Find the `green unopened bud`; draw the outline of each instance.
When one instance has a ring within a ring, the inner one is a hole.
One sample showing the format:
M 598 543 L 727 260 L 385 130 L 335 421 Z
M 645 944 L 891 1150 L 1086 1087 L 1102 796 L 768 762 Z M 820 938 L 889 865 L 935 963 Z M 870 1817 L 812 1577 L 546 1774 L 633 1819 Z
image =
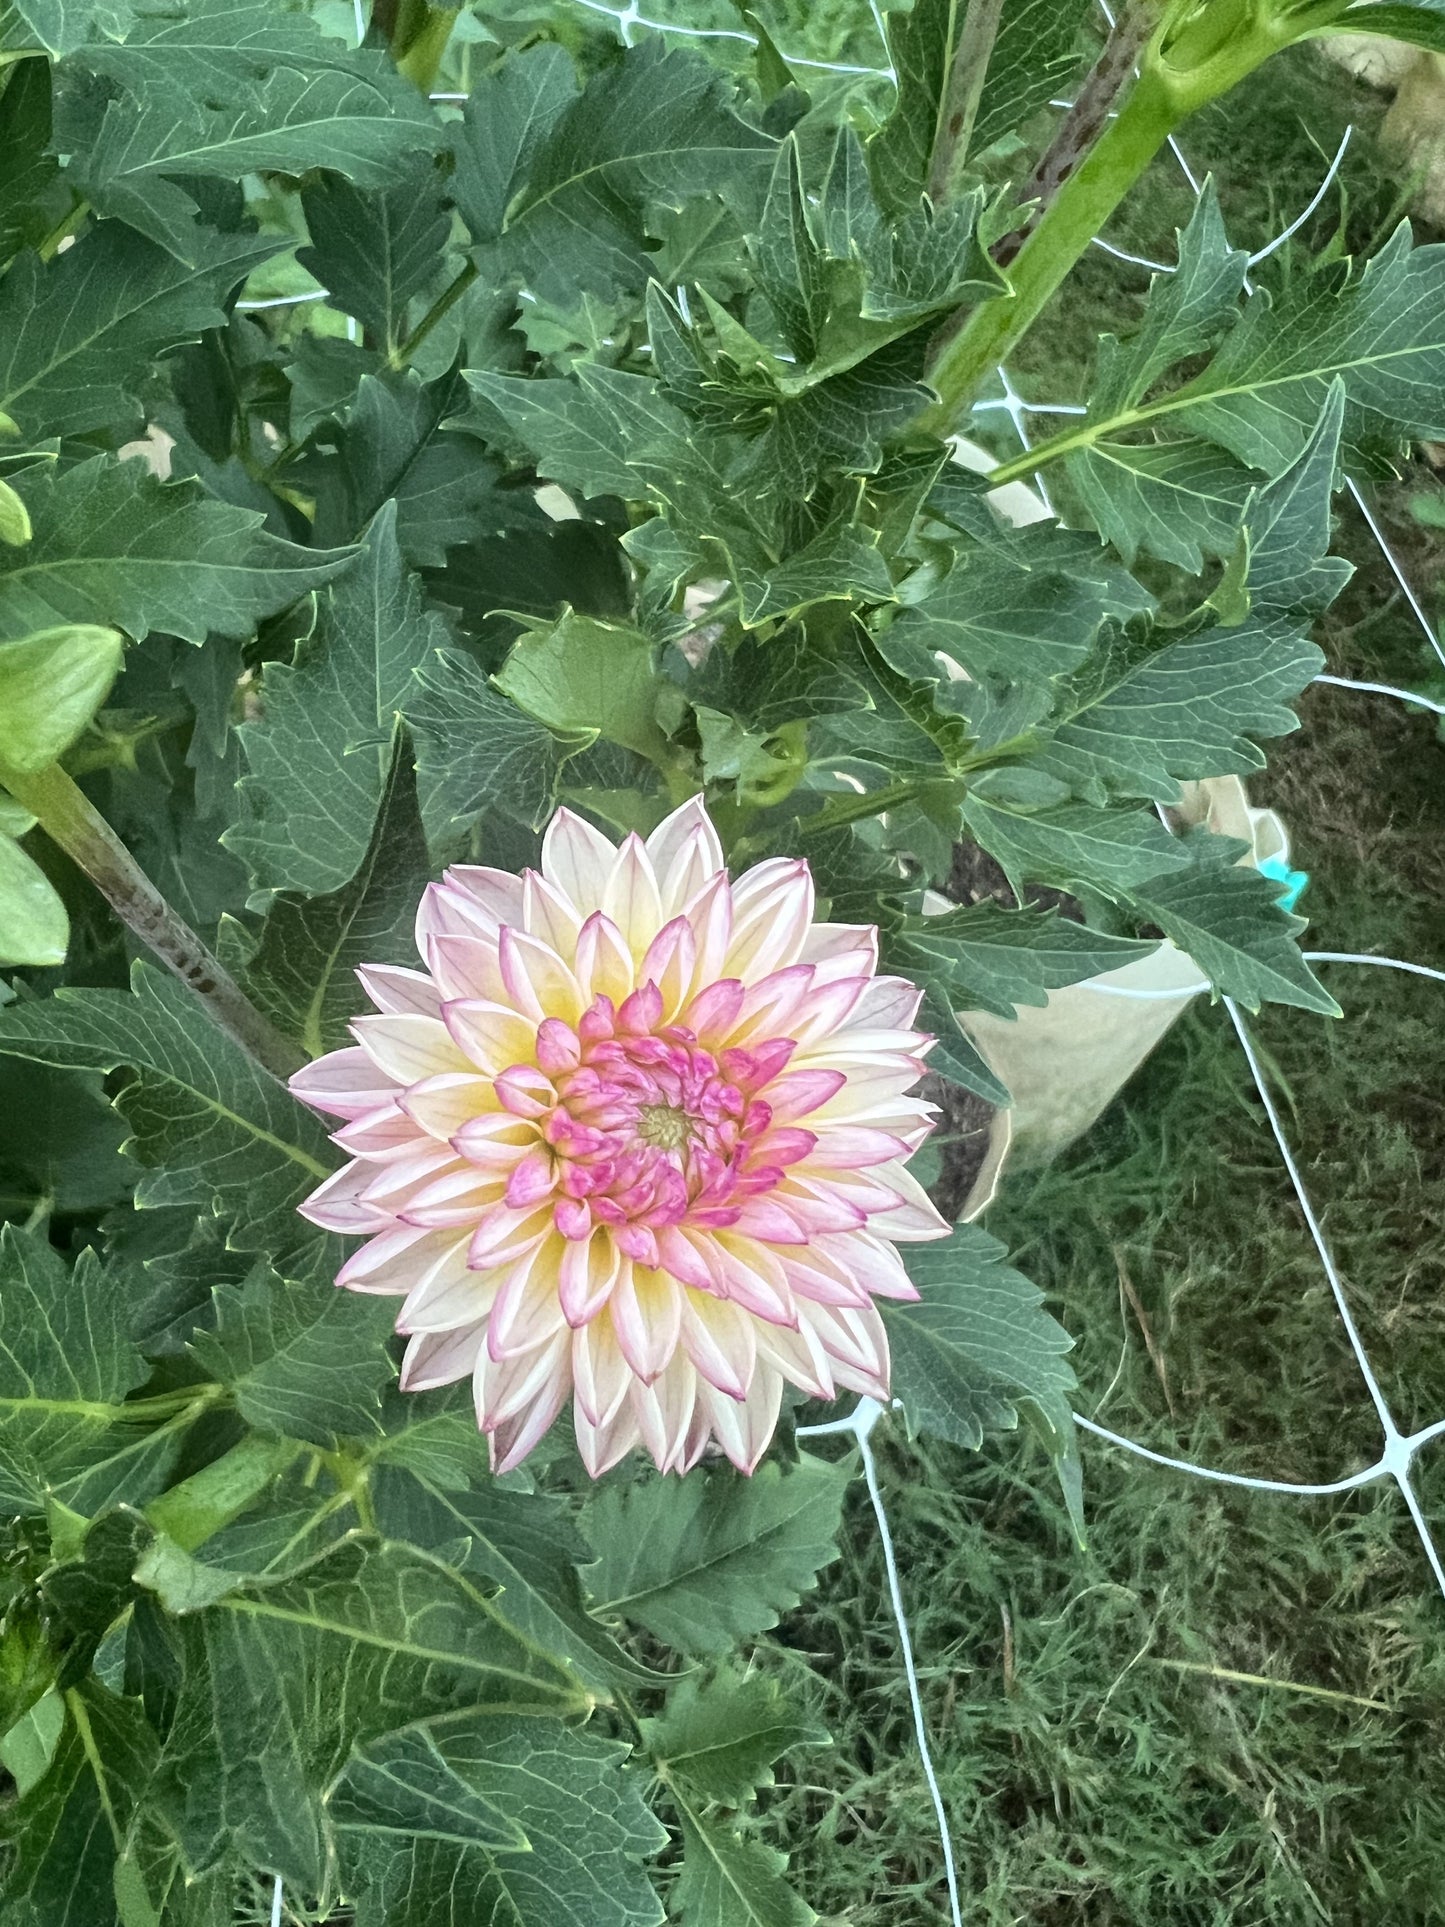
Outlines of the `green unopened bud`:
M 11 546 L 22 546 L 30 541 L 32 532 L 30 520 L 24 501 L 8 483 L 0 479 L 0 540 Z
M 68 916 L 62 900 L 40 867 L 12 839 L 0 834 L 0 963 L 48 968 L 64 962 L 69 936 Z

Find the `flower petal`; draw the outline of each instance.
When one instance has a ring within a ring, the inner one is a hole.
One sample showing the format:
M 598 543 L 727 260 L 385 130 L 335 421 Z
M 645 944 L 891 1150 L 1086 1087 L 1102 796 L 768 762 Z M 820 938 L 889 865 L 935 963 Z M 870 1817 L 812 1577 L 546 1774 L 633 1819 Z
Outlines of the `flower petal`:
M 583 918 L 602 907 L 602 895 L 617 854 L 616 848 L 600 831 L 566 808 L 555 811 L 544 837 L 541 857 L 542 875 L 566 897 Z
M 435 984 L 426 973 L 394 966 L 365 965 L 357 967 L 356 974 L 367 994 L 380 1011 L 393 1014 L 413 1014 L 440 1018 L 440 999 Z
M 332 1052 L 302 1067 L 289 1079 L 288 1090 L 299 1100 L 315 1110 L 349 1119 L 386 1106 L 398 1096 L 397 1082 L 379 1070 L 370 1054 L 356 1046 Z
M 655 875 L 641 839 L 633 832 L 624 840 L 605 883 L 601 905 L 603 911 L 616 925 L 634 957 L 642 958 L 663 923 L 661 900 Z
M 355 1018 L 350 1027 L 362 1049 L 385 1075 L 406 1086 L 446 1072 L 465 1071 L 471 1067 L 449 1034 L 447 1026 L 436 1019 L 410 1014 L 385 1014 Z

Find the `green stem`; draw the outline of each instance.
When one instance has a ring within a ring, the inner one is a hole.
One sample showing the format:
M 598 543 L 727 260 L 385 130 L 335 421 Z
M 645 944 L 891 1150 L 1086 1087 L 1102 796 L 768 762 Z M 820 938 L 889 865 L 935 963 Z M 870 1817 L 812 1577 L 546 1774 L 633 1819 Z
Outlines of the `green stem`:
M 915 779 L 903 779 L 877 790 L 837 797 L 817 812 L 801 820 L 800 827 L 808 835 L 841 827 L 896 809 L 913 800 L 923 791 L 924 783 Z
M 474 262 L 468 261 L 434 303 L 405 341 L 397 346 L 389 357 L 389 366 L 396 370 L 402 368 L 449 311 L 477 278 L 478 270 Z
M 1146 51 L 1139 76 L 1116 116 L 1061 186 L 1021 249 L 1010 270 L 1011 292 L 981 304 L 940 352 L 928 378 L 940 399 L 919 418 L 918 427 L 937 435 L 949 434 L 983 381 L 1003 362 L 1036 320 L 1075 264 L 1174 130 L 1192 113 L 1235 86 L 1273 53 L 1308 30 L 1301 14 L 1278 18 L 1267 0 L 1218 0 L 1177 27 L 1177 8 Z
M 422 93 L 428 94 L 434 83 L 459 10 L 436 8 L 426 4 L 424 0 L 403 0 L 396 34 L 391 42 L 398 70 L 415 84 Z
M 928 195 L 935 206 L 944 206 L 955 193 L 958 176 L 967 158 L 987 71 L 1001 20 L 1003 0 L 969 0 L 949 73 L 929 167 Z
M 200 999 L 211 1020 L 267 1072 L 283 1081 L 304 1062 L 301 1054 L 250 1001 L 201 940 L 168 905 L 103 816 L 57 763 L 39 771 L 17 771 L 0 761 L 0 784 L 38 821 L 55 843 L 84 871 L 132 933 Z
M 299 1456 L 304 1447 L 297 1441 L 249 1434 L 227 1453 L 151 1501 L 145 1508 L 146 1517 L 187 1552 L 194 1551 L 251 1505 L 261 1492 Z

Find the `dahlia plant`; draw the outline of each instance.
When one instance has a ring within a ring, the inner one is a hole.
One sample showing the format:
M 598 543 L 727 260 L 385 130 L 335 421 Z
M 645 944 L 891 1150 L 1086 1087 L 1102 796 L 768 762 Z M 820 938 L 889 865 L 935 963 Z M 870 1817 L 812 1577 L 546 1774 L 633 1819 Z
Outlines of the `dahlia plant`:
M 863 1399 L 967 1449 L 1026 1424 L 1082 1521 L 1064 1332 L 994 1239 L 938 1211 L 957 1101 L 1008 1102 L 966 1028 L 1176 940 L 1224 994 L 1330 1013 L 1271 885 L 1226 838 L 1168 827 L 1181 781 L 1254 771 L 1321 660 L 1308 631 L 1348 571 L 1327 553 L 1340 462 L 1378 474 L 1412 435 L 1445 438 L 1445 254 L 1400 230 L 1365 264 L 1294 249 L 1252 269 L 1207 189 L 1127 340 L 1108 338 L 1061 428 L 980 479 L 952 441 L 1173 130 L 1287 44 L 1343 30 L 1445 46 L 1440 6 L 1316 0 L 1130 0 L 1106 27 L 1081 0 L 918 0 L 886 17 L 894 81 L 788 64 L 759 12 L 715 44 L 609 22 L 567 0 L 437 11 L 421 0 L 5 0 L 0 6 L 0 952 L 0 1449 L 4 1927 L 196 1927 L 268 1916 L 403 1927 L 803 1924 L 813 1916 L 746 1811 L 780 1755 L 825 1736 L 745 1654 L 828 1562 L 856 1454 L 806 1433 Z M 1058 513 L 1019 529 L 994 512 L 992 486 L 1039 477 Z M 925 916 L 960 862 L 995 881 Z

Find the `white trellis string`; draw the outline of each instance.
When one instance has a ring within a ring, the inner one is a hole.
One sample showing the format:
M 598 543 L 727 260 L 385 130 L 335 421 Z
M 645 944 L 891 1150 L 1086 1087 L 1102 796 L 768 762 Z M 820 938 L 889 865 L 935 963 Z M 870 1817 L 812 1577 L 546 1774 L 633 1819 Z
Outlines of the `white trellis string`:
M 1409 704 L 1421 707 L 1445 717 L 1445 703 L 1423 695 L 1386 684 L 1325 674 L 1315 677 L 1315 682 L 1335 687 L 1391 696 Z
M 877 1475 L 870 1436 L 884 1409 L 879 1402 L 864 1396 L 846 1418 L 815 1426 L 798 1428 L 797 1438 L 848 1435 L 857 1443 L 882 1550 L 890 1602 L 898 1633 L 917 1746 L 943 1848 L 952 1927 L 964 1927 L 951 1832 L 931 1753 L 910 1630 L 903 1599 L 892 1534 Z
M 276 1875 L 274 1883 L 270 1921 L 270 1927 L 281 1927 L 284 1889 L 282 1876 Z

